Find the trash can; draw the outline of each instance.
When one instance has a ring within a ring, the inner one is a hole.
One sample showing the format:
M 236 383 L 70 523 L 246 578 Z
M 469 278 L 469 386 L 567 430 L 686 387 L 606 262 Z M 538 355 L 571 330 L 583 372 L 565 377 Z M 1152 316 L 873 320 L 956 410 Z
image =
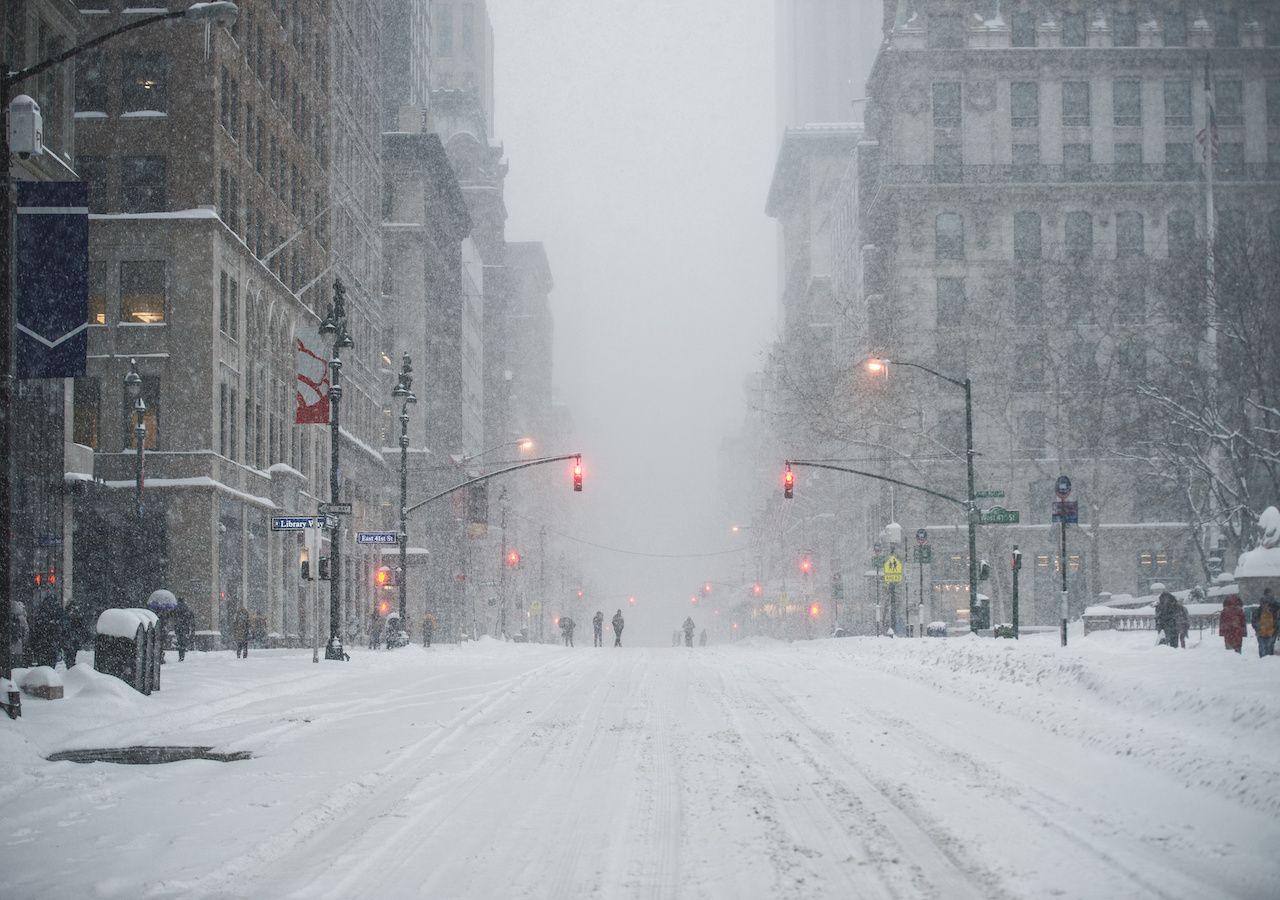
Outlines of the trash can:
M 159 686 L 159 657 L 156 647 L 157 635 L 155 614 L 148 609 L 107 609 L 99 616 L 96 627 L 94 666 L 96 670 L 121 679 L 140 692 L 148 695 Z

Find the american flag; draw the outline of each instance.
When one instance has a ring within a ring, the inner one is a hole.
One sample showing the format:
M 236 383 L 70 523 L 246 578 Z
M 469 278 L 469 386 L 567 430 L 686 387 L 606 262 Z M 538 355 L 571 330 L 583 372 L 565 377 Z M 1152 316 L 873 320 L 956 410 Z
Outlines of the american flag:
M 1208 63 L 1205 67 L 1204 85 L 1207 113 L 1208 125 L 1196 133 L 1196 141 L 1201 145 L 1203 157 L 1206 161 L 1211 159 L 1217 161 L 1219 152 L 1219 135 L 1216 122 L 1210 74 Z

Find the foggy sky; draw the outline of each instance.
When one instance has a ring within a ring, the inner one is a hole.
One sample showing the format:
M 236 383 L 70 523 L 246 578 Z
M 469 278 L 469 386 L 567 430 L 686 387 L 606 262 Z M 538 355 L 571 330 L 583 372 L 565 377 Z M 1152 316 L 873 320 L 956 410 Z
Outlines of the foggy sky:
M 574 499 L 580 521 L 563 529 L 598 544 L 652 555 L 709 553 L 733 546 L 729 522 L 716 513 L 716 451 L 723 436 L 739 430 L 744 412 L 743 377 L 758 366 L 773 333 L 776 296 L 774 223 L 762 213 L 777 144 L 775 129 L 774 14 L 772 0 L 489 0 L 495 36 L 496 128 L 511 167 L 506 185 L 509 239 L 545 242 L 555 281 L 551 304 L 555 322 L 554 380 L 556 397 L 571 406 L 581 446 L 584 457 L 587 489 Z M 631 593 L 639 599 L 629 613 L 628 635 L 663 642 L 690 610 L 689 596 L 702 581 L 738 577 L 739 556 L 669 559 L 608 552 L 580 545 L 582 564 L 601 589 L 600 609 Z M 697 625 L 710 624 L 711 610 L 695 609 Z

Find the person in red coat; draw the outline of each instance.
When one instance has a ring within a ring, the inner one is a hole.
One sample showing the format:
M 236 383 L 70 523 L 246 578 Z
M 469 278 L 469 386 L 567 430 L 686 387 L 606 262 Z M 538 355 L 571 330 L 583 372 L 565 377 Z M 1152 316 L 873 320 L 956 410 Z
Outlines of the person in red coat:
M 1226 649 L 1240 653 L 1246 629 L 1244 612 L 1241 598 L 1237 595 L 1230 595 L 1224 601 L 1219 623 L 1219 633 L 1223 637 Z

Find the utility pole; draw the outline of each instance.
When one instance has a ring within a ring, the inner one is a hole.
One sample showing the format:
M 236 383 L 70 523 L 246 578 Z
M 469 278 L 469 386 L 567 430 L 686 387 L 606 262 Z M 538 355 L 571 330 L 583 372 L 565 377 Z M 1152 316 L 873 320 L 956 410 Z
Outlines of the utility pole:
M 538 599 L 539 613 L 537 630 L 538 640 L 541 644 L 544 638 L 543 625 L 546 615 L 545 603 L 546 599 L 546 569 L 545 544 L 546 526 L 541 526 L 539 536 L 539 595 Z
M 1012 626 L 1015 639 L 1019 639 L 1019 575 L 1022 564 L 1022 555 L 1018 545 L 1014 545 L 1012 555 L 1012 608 L 1011 612 Z

